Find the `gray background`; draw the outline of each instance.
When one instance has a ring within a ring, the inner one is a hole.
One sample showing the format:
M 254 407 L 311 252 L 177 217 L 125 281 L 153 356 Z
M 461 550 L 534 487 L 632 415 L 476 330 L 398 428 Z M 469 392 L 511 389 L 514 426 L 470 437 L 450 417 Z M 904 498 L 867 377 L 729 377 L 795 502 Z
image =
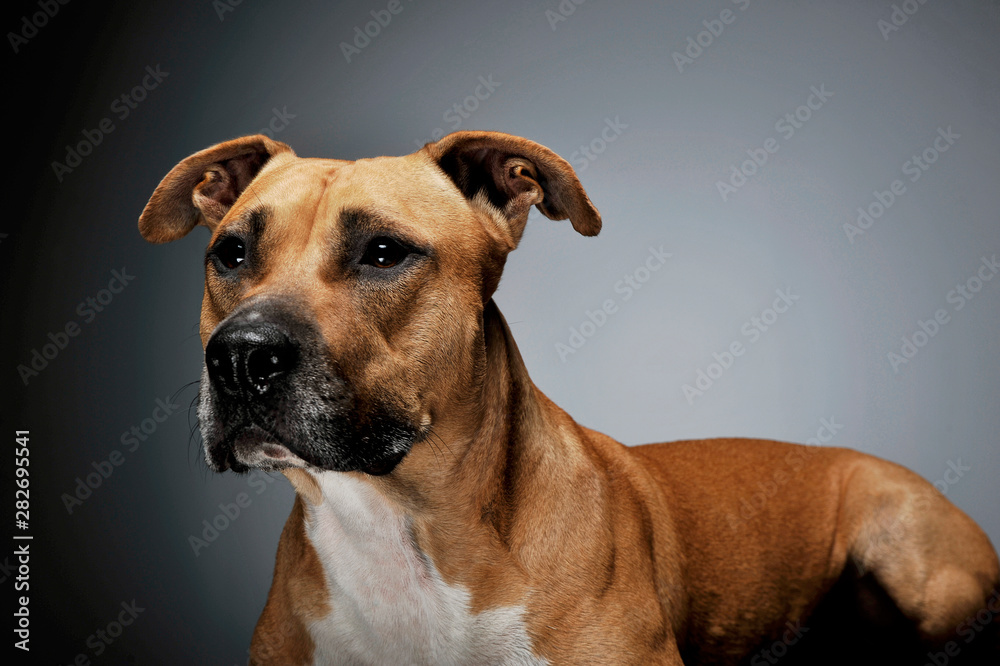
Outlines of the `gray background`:
M 496 295 L 538 386 L 579 420 L 629 443 L 739 434 L 802 442 L 816 435 L 823 417 L 841 426 L 832 441 L 897 461 L 935 482 L 1000 543 L 1000 409 L 1000 279 L 989 282 L 958 312 L 946 296 L 1000 249 L 1000 47 L 1000 9 L 995 1 L 928 1 L 886 38 L 877 24 L 894 12 L 890 2 L 609 2 L 561 3 L 567 20 L 549 22 L 560 2 L 410 2 L 348 63 L 341 49 L 388 2 L 276 3 L 246 0 L 224 13 L 208 0 L 190 3 L 147 2 L 122 9 L 71 1 L 15 53 L 7 48 L 13 176 L 7 196 L 15 206 L 0 228 L 6 433 L 31 430 L 33 657 L 69 664 L 81 652 L 97 663 L 241 663 L 270 581 L 274 550 L 293 495 L 286 481 L 210 474 L 201 459 L 188 410 L 202 359 L 197 327 L 205 230 L 167 246 L 147 246 L 137 234 L 135 220 L 156 184 L 174 164 L 197 149 L 266 127 L 277 110 L 290 116 L 276 136 L 303 155 L 349 158 L 411 152 L 437 129 L 453 130 L 454 103 L 475 107 L 459 128 L 501 130 L 534 139 L 572 160 L 606 224 L 598 239 L 581 238 L 569 226 L 534 217 Z M 16 369 L 71 320 L 82 330 L 26 387 Z M 50 166 L 107 116 L 116 128 L 59 183 Z M 70 516 L 61 498 L 117 448 L 125 460 Z M 725 202 L 715 185 L 773 136 L 780 149 Z M 842 228 L 898 178 L 907 189 L 865 233 L 850 241 Z M 692 405 L 681 390 L 736 340 L 747 349 Z M 243 491 L 252 503 L 196 557 L 188 540 Z M 940 308 L 950 321 L 897 373 L 887 359 Z M 787 286 L 800 299 L 752 344 L 740 330 Z M 915 183 L 902 172 L 903 165 L 949 127 L 960 136 Z M 152 416 L 159 398 L 182 405 L 132 453 L 122 446 L 122 434 Z M 136 278 L 87 324 L 76 305 L 98 293 L 121 267 Z M 86 642 L 133 599 L 143 610 L 102 655 Z M 673 255 L 628 301 L 614 287 L 659 247 Z M 110 104 L 158 65 L 168 74 L 124 120 Z M 609 298 L 618 309 L 572 354 L 562 358 L 556 349 Z M 806 102 L 812 85 L 833 95 L 787 140 L 775 124 Z M 733 20 L 680 72 L 673 58 L 727 8 Z M 35 2 L 9 8 L 4 31 L 18 31 Z M 628 126 L 603 146 L 598 139 L 608 119 Z M 481 76 L 498 84 L 486 100 L 472 100 Z M 2 586 L 11 590 L 10 547 L 4 551 Z M 2 463 L 8 489 L 12 485 L 10 457 Z M 594 143 L 593 161 L 578 151 Z

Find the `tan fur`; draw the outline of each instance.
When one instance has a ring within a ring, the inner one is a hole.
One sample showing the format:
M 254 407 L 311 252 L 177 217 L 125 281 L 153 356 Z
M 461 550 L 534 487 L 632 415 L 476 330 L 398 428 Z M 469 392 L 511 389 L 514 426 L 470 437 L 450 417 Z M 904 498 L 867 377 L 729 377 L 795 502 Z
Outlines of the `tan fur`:
M 704 663 L 733 663 L 788 622 L 807 618 L 849 565 L 871 572 L 928 639 L 946 639 L 957 623 L 983 605 L 1000 576 L 995 552 L 982 530 L 922 479 L 896 465 L 844 449 L 802 447 L 770 441 L 723 439 L 628 447 L 577 424 L 533 385 L 505 322 L 491 300 L 508 252 L 518 245 L 531 204 L 555 219 L 569 218 L 580 233 L 596 235 L 601 221 L 568 164 L 543 147 L 514 136 L 458 132 L 409 156 L 349 162 L 298 158 L 286 146 L 252 137 L 196 154 L 169 174 L 143 213 L 139 228 L 153 242 L 178 238 L 197 221 L 212 229 L 214 239 L 254 207 L 266 206 L 272 213 L 260 242 L 261 253 L 254 279 L 235 284 L 208 274 L 200 332 L 205 344 L 221 321 L 240 304 L 259 296 L 289 297 L 319 329 L 328 353 L 359 393 L 377 395 L 431 430 L 390 475 L 363 478 L 413 521 L 414 540 L 447 582 L 469 590 L 473 611 L 522 604 L 535 653 L 554 664 L 681 664 L 681 651 L 696 649 Z M 253 639 L 253 664 L 310 664 L 313 646 L 305 627 L 329 611 L 322 568 L 303 528 L 305 505 L 319 503 L 321 488 L 308 472 L 285 470 L 299 497 L 281 536 L 271 592 Z M 412 239 L 434 249 L 434 258 L 393 291 L 360 293 L 337 268 L 336 251 L 346 240 L 337 215 L 347 207 L 376 211 Z M 462 192 L 467 160 L 484 156 L 510 199 L 498 207 L 483 193 Z M 775 480 L 776 492 L 752 516 L 740 515 L 760 480 Z M 217 182 L 241 182 L 245 163 L 260 168 L 237 199 L 229 201 Z
M 303 500 L 296 496 L 295 504 L 283 530 L 277 552 L 272 586 L 264 610 L 257 623 L 251 644 L 251 664 L 311 664 L 313 643 L 306 629 L 307 623 L 330 612 L 325 589 L 326 584 L 322 568 L 314 549 L 305 536 Z

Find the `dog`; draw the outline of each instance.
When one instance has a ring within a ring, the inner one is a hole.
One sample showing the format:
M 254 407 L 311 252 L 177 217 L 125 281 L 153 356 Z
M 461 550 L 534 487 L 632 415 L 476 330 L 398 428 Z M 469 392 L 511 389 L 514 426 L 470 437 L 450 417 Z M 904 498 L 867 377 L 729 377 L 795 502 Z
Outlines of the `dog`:
M 279 542 L 272 585 L 250 645 L 253 664 L 626 664 L 959 663 L 1000 663 L 1000 570 L 995 550 L 982 530 L 926 481 L 901 466 L 850 450 L 746 439 L 712 439 L 629 447 L 577 423 L 533 385 L 507 324 L 492 299 L 509 252 L 518 247 L 531 206 L 591 237 L 603 223 L 569 163 L 542 145 L 503 133 L 460 131 L 408 155 L 347 161 L 298 157 L 289 146 L 261 135 L 233 139 L 189 156 L 163 177 L 138 220 L 141 235 L 153 244 L 177 240 L 200 224 L 210 229 L 200 330 L 205 356 L 197 408 L 207 464 L 214 470 L 283 472 L 297 493 Z M 762 473 L 784 469 L 781 489 L 751 516 L 733 520 Z

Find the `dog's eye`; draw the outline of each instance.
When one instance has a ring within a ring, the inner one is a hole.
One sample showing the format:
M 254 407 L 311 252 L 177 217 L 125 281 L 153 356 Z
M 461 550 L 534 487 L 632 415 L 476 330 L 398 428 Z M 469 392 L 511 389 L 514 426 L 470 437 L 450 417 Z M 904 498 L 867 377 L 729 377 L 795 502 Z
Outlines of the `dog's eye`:
M 406 256 L 410 254 L 410 250 L 394 240 L 386 237 L 379 237 L 370 241 L 361 259 L 361 263 L 375 266 L 381 268 L 389 268 L 401 262 Z
M 246 259 L 246 252 L 244 244 L 241 239 L 234 237 L 230 237 L 225 239 L 217 245 L 214 252 L 224 266 L 228 269 L 235 269 Z

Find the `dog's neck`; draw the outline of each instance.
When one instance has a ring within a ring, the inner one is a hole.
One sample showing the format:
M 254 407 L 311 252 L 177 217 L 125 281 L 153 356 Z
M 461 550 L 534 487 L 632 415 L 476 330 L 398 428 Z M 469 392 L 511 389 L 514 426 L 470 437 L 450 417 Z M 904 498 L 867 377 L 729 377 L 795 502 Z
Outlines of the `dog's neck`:
M 469 403 L 483 406 L 440 428 L 438 447 L 415 469 L 408 460 L 386 477 L 369 477 L 360 473 L 321 472 L 307 484 L 305 474 L 288 474 L 304 503 L 305 529 L 323 567 L 333 613 L 310 629 L 319 652 L 335 659 L 347 636 L 375 632 L 385 653 L 363 655 L 374 662 L 401 663 L 415 658 L 409 653 L 394 651 L 410 644 L 427 663 L 536 663 L 523 616 L 526 599 L 538 597 L 539 581 L 567 577 L 601 586 L 608 582 L 593 572 L 614 570 L 608 530 L 608 480 L 593 462 L 600 453 L 584 447 L 582 428 L 550 402 L 532 383 L 502 315 L 491 301 L 484 310 L 484 347 L 479 393 Z M 450 645 L 459 652 L 435 652 L 434 645 Z M 413 646 L 413 636 L 427 637 L 428 645 Z M 597 593 L 581 583 L 577 591 L 582 595 Z
M 484 311 L 484 331 L 486 355 L 485 370 L 478 405 L 485 406 L 463 457 L 456 467 L 459 474 L 473 477 L 462 486 L 477 489 L 478 493 L 472 500 L 481 507 L 481 519 L 494 529 L 501 542 L 508 548 L 517 549 L 519 538 L 518 524 L 522 517 L 538 517 L 531 513 L 527 516 L 511 494 L 511 489 L 555 484 L 580 461 L 582 442 L 577 424 L 561 410 L 547 411 L 541 406 L 550 401 L 533 383 L 506 322 L 494 302 L 490 300 Z
M 550 575 L 549 567 L 562 565 L 548 556 L 535 558 L 536 554 L 557 552 L 566 540 L 561 531 L 571 524 L 576 530 L 602 529 L 607 480 L 595 463 L 594 454 L 585 444 L 583 429 L 553 403 L 533 384 L 506 322 L 492 300 L 484 307 L 482 377 L 467 408 L 437 430 L 441 440 L 431 453 L 423 452 L 427 465 L 407 469 L 406 460 L 397 472 L 376 481 L 376 485 L 400 501 L 413 518 L 415 541 L 443 566 L 454 561 L 457 570 L 466 562 L 501 557 L 515 559 L 514 569 L 540 575 Z M 583 553 L 578 559 L 585 564 L 593 557 L 602 558 L 605 554 Z
M 395 472 L 384 477 L 368 477 L 359 473 L 347 474 L 370 489 L 408 522 L 413 544 L 447 567 L 453 560 L 459 568 L 464 557 L 482 558 L 495 549 L 517 560 L 520 568 L 544 573 L 551 559 L 532 562 L 531 553 L 557 550 L 563 525 L 599 529 L 606 481 L 594 464 L 594 452 L 585 449 L 582 429 L 565 412 L 554 406 L 532 382 L 506 322 L 492 300 L 485 305 L 483 317 L 483 343 L 485 350 L 474 398 L 465 401 L 468 406 L 434 430 L 433 440 L 416 445 L 424 448 L 415 461 L 405 460 Z M 331 505 L 322 483 L 306 483 L 295 473 L 289 477 L 307 503 L 318 507 Z M 539 506 L 577 513 L 573 520 L 542 514 Z M 520 499 L 530 494 L 534 500 L 530 507 Z M 319 477 L 336 476 L 344 473 L 328 472 Z
M 434 455 L 442 473 L 428 477 L 426 468 L 410 478 L 404 465 L 387 477 L 369 477 L 360 473 L 327 472 L 313 475 L 309 484 L 300 473 L 289 474 L 304 504 L 305 530 L 320 562 L 331 599 L 328 614 L 310 624 L 309 631 L 320 658 L 335 662 L 357 659 L 370 663 L 543 663 L 534 655 L 524 620 L 523 592 L 529 581 L 511 578 L 510 558 L 526 540 L 546 538 L 523 528 L 527 507 L 519 507 L 509 491 L 516 482 L 523 489 L 528 476 L 559 461 L 536 450 L 552 435 L 539 426 L 538 392 L 531 383 L 502 316 L 491 303 L 484 318 L 487 349 L 480 404 L 497 406 L 479 416 L 464 441 L 441 441 Z M 496 590 L 473 588 L 476 580 L 492 580 Z M 487 446 L 488 442 L 506 442 L 506 447 Z

